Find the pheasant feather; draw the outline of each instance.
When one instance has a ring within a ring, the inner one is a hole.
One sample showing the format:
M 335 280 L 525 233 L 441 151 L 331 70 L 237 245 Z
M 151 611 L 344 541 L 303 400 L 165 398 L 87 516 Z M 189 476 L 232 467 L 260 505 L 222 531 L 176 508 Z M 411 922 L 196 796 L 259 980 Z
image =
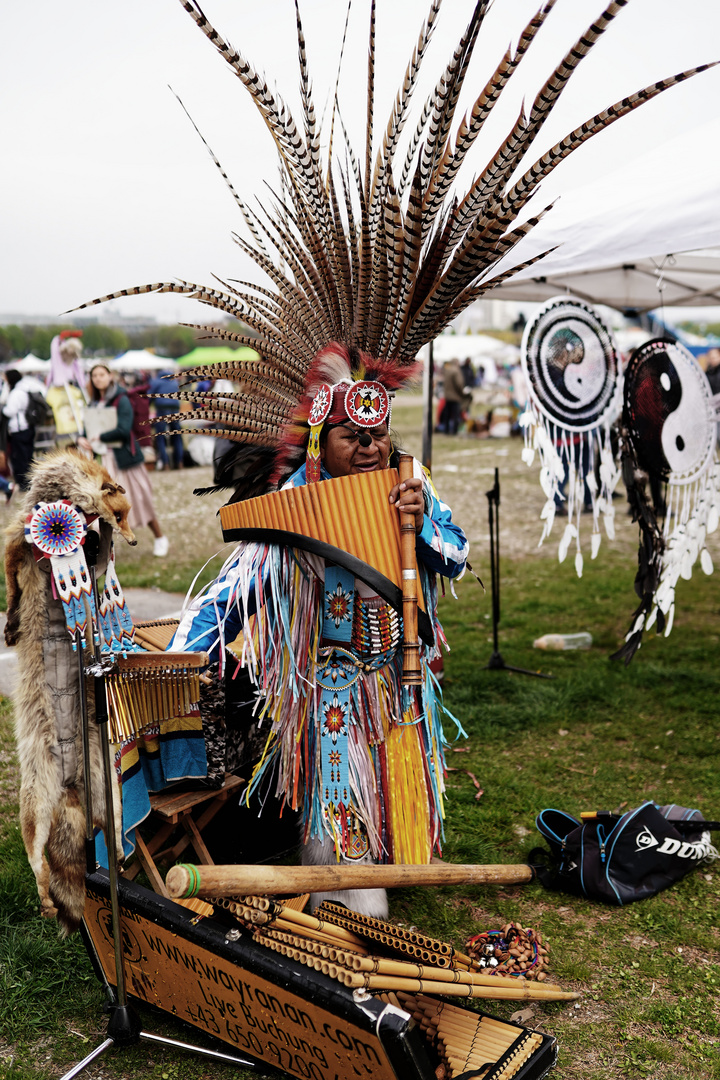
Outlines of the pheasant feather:
M 253 461 L 264 445 L 277 464 L 254 474 L 280 479 L 284 468 L 297 463 L 314 389 L 322 382 L 320 357 L 339 356 L 345 379 L 375 370 L 398 386 L 411 372 L 417 351 L 486 290 L 540 259 L 541 255 L 498 269 L 549 208 L 533 212 L 520 224 L 519 215 L 553 169 L 589 138 L 672 86 L 713 66 L 704 65 L 658 81 L 608 106 L 540 155 L 532 149 L 578 66 L 611 27 L 629 0 L 611 0 L 550 74 L 528 108 L 514 116 L 496 152 L 480 166 L 466 190 L 458 190 L 460 171 L 478 140 L 544 24 L 553 15 L 557 0 L 542 0 L 512 47 L 495 61 L 494 71 L 464 115 L 457 115 L 463 90 L 472 80 L 474 55 L 483 51 L 484 20 L 489 0 L 478 0 L 448 62 L 441 67 L 428 97 L 413 109 L 422 65 L 428 63 L 431 41 L 440 17 L 441 0 L 431 0 L 375 146 L 376 5 L 390 0 L 367 0 L 367 100 L 362 148 L 352 146 L 339 104 L 340 75 L 346 43 L 352 42 L 348 9 L 334 87 L 329 100 L 329 139 L 318 119 L 301 15 L 302 0 L 295 0 L 299 97 L 297 121 L 285 100 L 269 87 L 263 75 L 211 25 L 195 0 L 178 1 L 248 92 L 276 145 L 282 176 L 278 192 L 252 210 L 238 194 L 208 143 L 200 136 L 239 209 L 246 232 L 233 238 L 266 279 L 262 284 L 229 278 L 210 288 L 183 281 L 143 285 L 107 294 L 80 307 L 144 293 L 173 293 L 192 298 L 242 323 L 241 329 L 198 327 L 224 340 L 256 348 L 260 361 L 210 365 L 184 372 L 182 378 L 226 376 L 241 383 L 240 393 L 214 399 L 182 390 L 195 418 L 215 418 L 216 432 L 252 447 Z

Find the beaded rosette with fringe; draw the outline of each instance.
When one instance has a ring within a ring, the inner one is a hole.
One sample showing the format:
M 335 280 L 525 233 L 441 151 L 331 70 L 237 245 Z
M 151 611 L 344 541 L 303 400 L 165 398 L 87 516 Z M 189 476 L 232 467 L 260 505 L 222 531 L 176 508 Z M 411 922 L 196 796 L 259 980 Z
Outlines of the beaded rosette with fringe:
M 442 705 L 440 690 L 427 662 L 423 664 L 423 686 L 402 688 L 402 621 L 377 598 L 356 597 L 350 641 L 341 646 L 327 646 L 323 623 L 324 597 L 332 571 L 310 555 L 284 547 L 245 543 L 233 552 L 225 567 L 235 570 L 233 590 L 226 610 L 252 611 L 251 595 L 258 597 L 258 617 L 243 615 L 243 649 L 241 659 L 256 687 L 258 725 L 269 730 L 264 750 L 247 787 L 246 798 L 271 791 L 294 809 L 302 809 L 305 838 L 332 835 L 338 852 L 347 858 L 360 857 L 367 849 L 380 861 L 424 864 L 441 845 L 445 767 L 442 716 L 449 716 L 461 732 L 460 725 Z M 328 795 L 328 757 L 322 744 L 342 726 L 345 744 L 336 751 L 345 755 L 349 791 L 337 801 Z M 344 713 L 329 728 L 323 710 L 333 695 L 331 666 L 341 667 L 345 660 L 345 687 Z M 435 644 L 423 648 L 423 659 L 432 660 L 445 639 L 436 615 L 437 595 L 433 575 L 421 572 L 427 609 L 434 614 Z M 377 637 L 369 648 L 363 646 L 380 626 L 385 628 L 379 650 Z
M 550 535 L 556 515 L 568 518 L 558 548 L 559 562 L 563 562 L 574 543 L 576 573 L 582 577 L 584 559 L 581 547 L 581 514 L 592 513 L 591 558 L 596 558 L 601 542 L 601 521 L 610 540 L 615 537 L 612 495 L 621 474 L 612 449 L 610 431 L 621 410 L 622 398 L 619 358 L 611 333 L 591 306 L 575 298 L 560 296 L 547 301 L 526 326 L 522 344 L 522 362 L 529 393 L 527 405 L 519 421 L 524 433 L 523 461 L 531 466 L 537 453 L 540 463 L 540 483 L 547 500 L 541 513 L 543 527 L 540 544 Z

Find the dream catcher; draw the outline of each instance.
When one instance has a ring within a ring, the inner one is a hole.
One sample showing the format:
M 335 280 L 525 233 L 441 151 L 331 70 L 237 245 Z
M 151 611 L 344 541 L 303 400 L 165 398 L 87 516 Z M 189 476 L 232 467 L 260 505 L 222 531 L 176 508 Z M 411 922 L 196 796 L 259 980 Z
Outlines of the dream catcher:
M 705 545 L 706 536 L 717 528 L 720 511 L 720 472 L 715 451 L 717 415 L 710 383 L 691 354 L 679 343 L 656 339 L 641 346 L 631 357 L 625 376 L 622 446 L 622 468 L 631 511 L 641 530 L 635 588 L 640 600 L 624 646 L 613 656 L 629 663 L 641 643 L 642 633 L 657 623 L 657 631 L 668 636 L 673 624 L 675 591 L 678 578 L 689 580 L 698 557 L 705 574 L 713 573 L 712 559 Z
M 522 363 L 529 391 L 528 404 L 520 420 L 525 439 L 523 460 L 531 466 L 537 453 L 540 460 L 540 482 L 547 500 L 541 514 L 543 529 L 540 544 L 549 536 L 556 516 L 568 517 L 558 550 L 560 562 L 565 560 L 572 542 L 576 546 L 575 565 L 578 576 L 582 576 L 583 560 L 580 543 L 580 514 L 592 514 L 591 558 L 595 558 L 601 542 L 600 521 L 611 540 L 614 536 L 613 491 L 620 476 L 611 447 L 610 428 L 620 412 L 621 396 L 618 355 L 611 333 L 592 307 L 575 298 L 557 297 L 546 302 L 526 328 L 522 344 Z

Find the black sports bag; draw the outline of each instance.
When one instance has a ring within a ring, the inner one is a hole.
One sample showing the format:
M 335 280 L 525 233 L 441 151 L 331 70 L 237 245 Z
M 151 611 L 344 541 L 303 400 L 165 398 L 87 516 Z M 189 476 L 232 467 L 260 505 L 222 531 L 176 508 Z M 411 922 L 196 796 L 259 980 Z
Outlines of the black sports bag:
M 556 809 L 544 809 L 536 819 L 537 828 L 550 845 L 554 867 L 536 868 L 540 880 L 546 887 L 574 893 L 611 904 L 623 905 L 652 896 L 679 880 L 701 862 L 719 856 L 710 841 L 710 829 L 720 829 L 720 823 L 704 821 L 700 811 L 673 805 L 658 807 L 652 801 L 620 816 L 603 810 L 582 821 Z M 535 864 L 543 849 L 534 849 L 528 860 Z

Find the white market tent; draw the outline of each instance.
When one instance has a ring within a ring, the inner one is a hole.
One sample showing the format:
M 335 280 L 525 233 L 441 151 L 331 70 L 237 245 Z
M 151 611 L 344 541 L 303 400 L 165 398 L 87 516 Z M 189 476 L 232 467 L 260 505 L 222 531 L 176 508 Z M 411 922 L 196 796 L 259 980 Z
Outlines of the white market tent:
M 441 363 L 456 358 L 461 361 L 469 357 L 474 362 L 482 358 L 490 358 L 499 363 L 512 362 L 519 354 L 519 348 L 484 333 L 446 333 L 435 339 L 433 344 L 434 360 Z M 428 350 L 425 346 L 419 355 L 424 356 Z
M 662 304 L 669 307 L 702 307 L 720 305 L 720 251 L 709 250 L 622 260 L 606 266 L 599 265 L 585 269 L 548 269 L 548 273 L 530 278 L 517 277 L 484 298 L 541 302 L 567 292 L 590 303 L 600 303 L 622 311 L 641 313 L 658 308 Z
M 45 375 L 49 370 L 50 365 L 49 360 L 44 360 L 29 352 L 22 360 L 15 362 L 9 362 L 7 366 L 16 370 L 23 374 L 40 374 Z
M 712 306 L 720 304 L 720 124 L 714 121 L 688 131 L 602 177 L 563 193 L 543 220 L 530 233 L 512 257 L 515 264 L 547 250 L 549 254 L 496 289 L 487 292 L 482 298 L 540 302 L 566 292 L 589 301 L 628 311 L 642 312 L 665 306 Z
M 107 366 L 112 370 L 121 372 L 142 371 L 160 371 L 164 370 L 173 371 L 178 367 L 175 361 L 166 357 L 159 357 L 147 350 L 130 350 L 125 353 L 112 359 Z
M 442 365 L 447 361 L 455 358 L 462 362 L 469 357 L 475 368 L 482 367 L 486 381 L 492 383 L 496 381 L 498 368 L 515 363 L 519 357 L 520 351 L 518 347 L 483 333 L 464 332 L 459 332 L 445 332 L 433 341 L 433 357 L 435 365 Z M 424 346 L 417 355 L 424 361 L 428 355 L 428 346 Z

